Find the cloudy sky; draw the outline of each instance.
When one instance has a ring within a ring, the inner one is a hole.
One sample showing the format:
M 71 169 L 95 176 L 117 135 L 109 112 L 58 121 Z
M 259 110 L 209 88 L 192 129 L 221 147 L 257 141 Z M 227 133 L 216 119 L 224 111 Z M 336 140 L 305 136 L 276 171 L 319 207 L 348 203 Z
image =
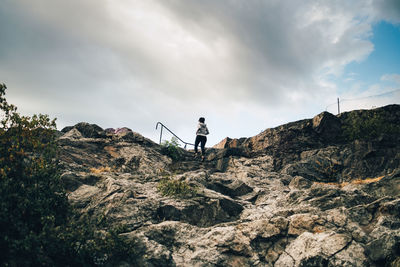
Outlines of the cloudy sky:
M 337 97 L 341 100 L 341 111 L 375 107 L 400 102 L 400 0 L 335 0 L 331 1 L 311 0 L 201 0 L 0 0 L 0 82 L 7 84 L 7 100 L 18 106 L 20 112 L 26 115 L 44 113 L 57 118 L 58 129 L 83 121 L 97 124 L 104 128 L 128 127 L 157 142 L 159 135 L 154 126 L 160 120 L 187 142 L 192 142 L 198 118 L 204 116 L 211 132 L 207 146 L 212 146 L 227 136 L 236 138 L 253 136 L 265 129 L 300 119 L 311 118 L 324 110 L 337 114 Z

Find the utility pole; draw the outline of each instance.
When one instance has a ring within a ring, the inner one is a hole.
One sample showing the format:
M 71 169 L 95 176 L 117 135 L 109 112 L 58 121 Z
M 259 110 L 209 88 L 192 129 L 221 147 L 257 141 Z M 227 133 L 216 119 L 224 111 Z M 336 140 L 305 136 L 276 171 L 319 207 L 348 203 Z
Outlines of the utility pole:
M 338 112 L 338 116 L 340 113 L 340 107 L 339 96 L 337 99 Z

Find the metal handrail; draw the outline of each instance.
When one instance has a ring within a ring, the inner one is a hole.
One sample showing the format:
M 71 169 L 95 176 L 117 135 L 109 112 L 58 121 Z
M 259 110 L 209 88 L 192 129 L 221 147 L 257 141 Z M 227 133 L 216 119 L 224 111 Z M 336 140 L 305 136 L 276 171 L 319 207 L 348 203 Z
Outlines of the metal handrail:
M 162 123 L 161 122 L 157 122 L 156 127 L 156 131 L 158 128 L 159 123 L 161 126 L 160 136 L 160 140 L 159 142 L 161 145 L 162 138 L 163 128 L 165 128 L 176 138 L 184 144 L 184 146 L 185 150 L 187 145 L 191 145 L 193 146 L 195 145 L 184 141 L 180 138 L 167 127 Z

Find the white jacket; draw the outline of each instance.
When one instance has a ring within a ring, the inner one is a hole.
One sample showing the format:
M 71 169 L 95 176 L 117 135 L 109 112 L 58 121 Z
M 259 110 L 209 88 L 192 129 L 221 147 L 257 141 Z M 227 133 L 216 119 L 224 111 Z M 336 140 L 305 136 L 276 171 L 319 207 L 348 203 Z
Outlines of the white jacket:
M 204 123 L 199 122 L 196 133 L 196 135 L 205 136 L 209 134 L 209 132 L 206 124 Z

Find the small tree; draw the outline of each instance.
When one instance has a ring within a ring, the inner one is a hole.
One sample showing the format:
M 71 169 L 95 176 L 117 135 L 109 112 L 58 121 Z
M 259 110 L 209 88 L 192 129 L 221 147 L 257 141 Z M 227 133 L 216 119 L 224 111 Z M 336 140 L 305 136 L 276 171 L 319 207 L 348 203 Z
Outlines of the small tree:
M 0 261 L 13 265 L 30 265 L 36 262 L 44 263 L 49 261 L 46 250 L 50 246 L 46 242 L 56 227 L 64 224 L 68 216 L 68 202 L 60 181 L 56 166 L 56 146 L 54 132 L 56 128 L 55 120 L 50 120 L 47 115 L 21 116 L 14 105 L 8 104 L 4 96 L 6 88 L 5 84 L 0 84 L 0 199 L 0 257 Z

